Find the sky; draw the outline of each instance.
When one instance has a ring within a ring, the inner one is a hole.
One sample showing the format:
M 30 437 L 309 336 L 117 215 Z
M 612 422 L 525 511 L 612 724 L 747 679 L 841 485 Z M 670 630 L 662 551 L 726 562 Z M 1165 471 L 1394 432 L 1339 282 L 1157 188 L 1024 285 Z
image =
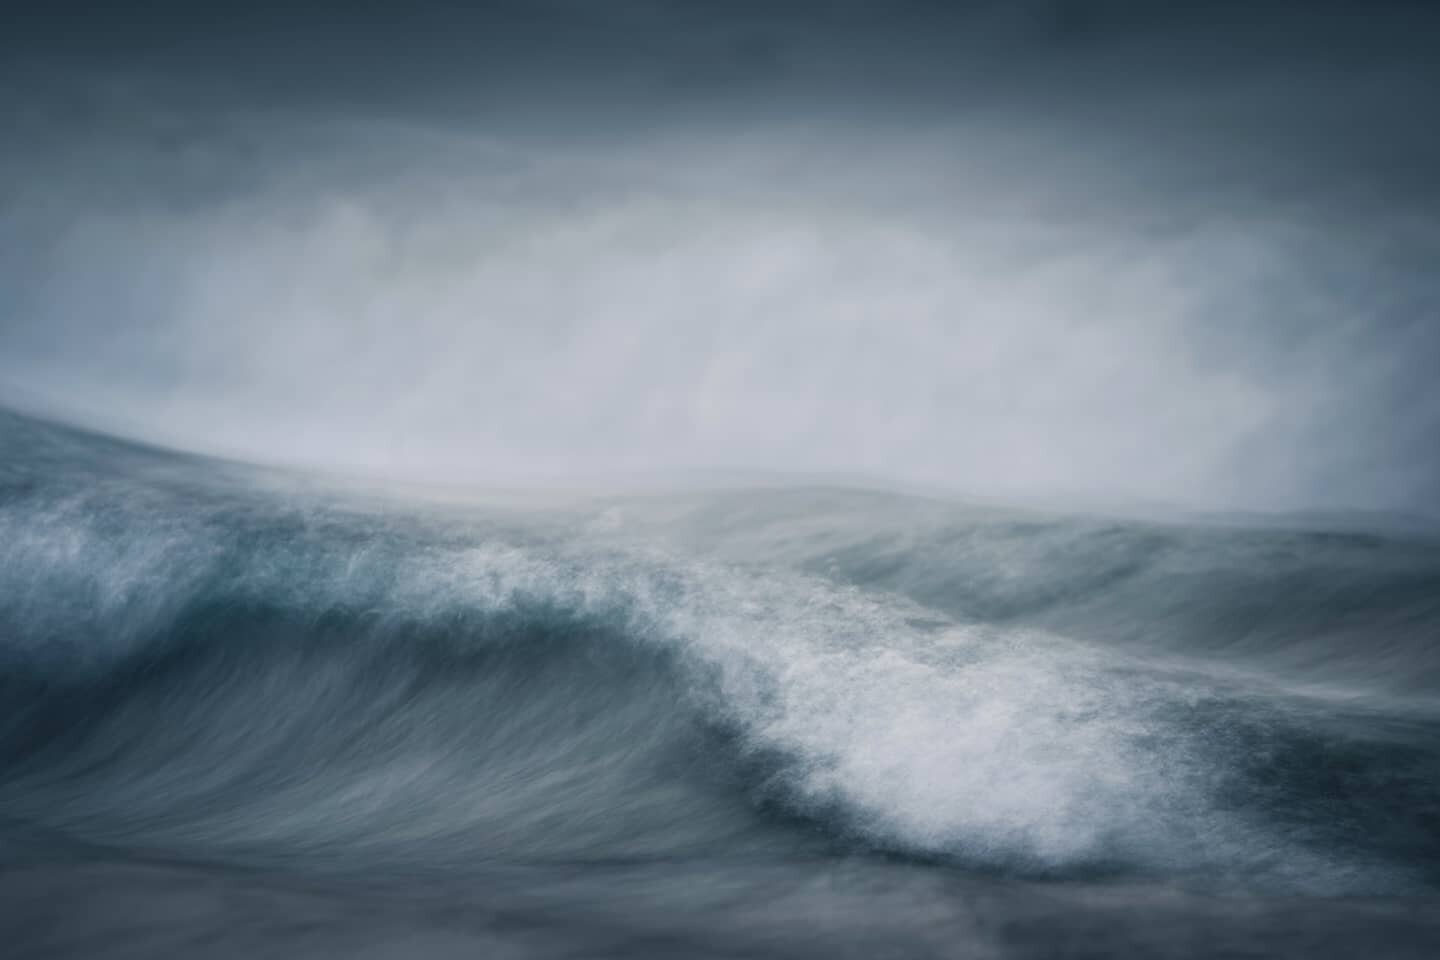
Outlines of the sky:
M 532 0 L 524 3 L 142 3 L 23 3 L 0 42 L 0 400 L 184 448 L 450 484 L 504 484 L 727 471 L 854 477 L 1003 498 L 1067 498 L 1225 509 L 1440 511 L 1440 8 L 1396 1 L 1144 3 L 1137 0 L 730 2 Z

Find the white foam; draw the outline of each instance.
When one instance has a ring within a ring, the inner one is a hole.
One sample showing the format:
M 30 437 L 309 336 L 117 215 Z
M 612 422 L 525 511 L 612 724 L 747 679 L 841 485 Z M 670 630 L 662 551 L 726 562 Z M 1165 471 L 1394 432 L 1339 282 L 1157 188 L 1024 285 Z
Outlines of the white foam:
M 1138 669 L 1115 655 L 1040 632 L 993 630 L 948 623 L 928 609 L 801 576 L 685 562 L 658 554 L 575 554 L 540 558 L 485 547 L 439 564 L 484 604 L 504 604 L 523 596 L 541 596 L 576 611 L 629 618 L 631 633 L 682 648 L 719 694 L 699 697 L 742 730 L 748 748 L 784 758 L 774 788 L 791 808 L 833 819 L 879 845 L 1025 871 L 1062 871 L 1114 864 L 1198 876 L 1213 874 L 1296 887 L 1335 889 L 1378 884 L 1378 877 L 1321 856 L 1218 802 L 1213 786 L 1224 776 L 1225 746 L 1206 741 L 1213 733 L 1177 724 L 1171 708 L 1215 694 L 1184 680 Z M 416 578 L 432 587 L 444 579 L 431 569 Z

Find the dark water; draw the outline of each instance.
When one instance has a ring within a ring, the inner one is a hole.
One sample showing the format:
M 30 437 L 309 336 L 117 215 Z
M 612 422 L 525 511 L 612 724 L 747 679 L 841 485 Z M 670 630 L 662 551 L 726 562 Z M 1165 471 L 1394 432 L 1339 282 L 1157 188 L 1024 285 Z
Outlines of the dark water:
M 1440 957 L 1440 541 L 1426 531 L 1161 523 L 1012 511 L 864 491 L 779 489 L 634 496 L 499 496 L 459 503 L 380 494 L 144 449 L 0 413 L 0 940 L 12 957 L 769 957 Z

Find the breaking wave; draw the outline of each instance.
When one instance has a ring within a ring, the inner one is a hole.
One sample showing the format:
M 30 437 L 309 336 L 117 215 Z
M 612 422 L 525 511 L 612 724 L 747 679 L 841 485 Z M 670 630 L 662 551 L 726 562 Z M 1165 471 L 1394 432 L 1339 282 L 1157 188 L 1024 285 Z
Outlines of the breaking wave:
M 8 830 L 91 845 L 114 855 L 325 872 L 385 869 L 450 874 L 500 865 L 877 856 L 1026 879 L 1150 877 L 1212 889 L 1331 893 L 1423 892 L 1440 882 L 1440 718 L 1431 706 L 1440 610 L 1440 547 L 1427 538 L 1071 519 L 862 492 L 774 490 L 499 503 L 404 502 L 362 491 L 326 492 L 295 478 L 141 449 L 9 416 L 1 424 L 9 451 L 0 475 L 0 815 Z

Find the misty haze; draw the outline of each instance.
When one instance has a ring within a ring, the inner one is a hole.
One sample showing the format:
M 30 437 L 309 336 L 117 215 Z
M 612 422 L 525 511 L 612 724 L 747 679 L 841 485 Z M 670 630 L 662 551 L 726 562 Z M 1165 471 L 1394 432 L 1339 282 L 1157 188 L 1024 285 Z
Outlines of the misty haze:
M 0 34 L 0 932 L 16 957 L 1434 957 L 1440 949 L 1440 14 L 1427 3 L 903 0 L 179 3 L 22 3 Z

